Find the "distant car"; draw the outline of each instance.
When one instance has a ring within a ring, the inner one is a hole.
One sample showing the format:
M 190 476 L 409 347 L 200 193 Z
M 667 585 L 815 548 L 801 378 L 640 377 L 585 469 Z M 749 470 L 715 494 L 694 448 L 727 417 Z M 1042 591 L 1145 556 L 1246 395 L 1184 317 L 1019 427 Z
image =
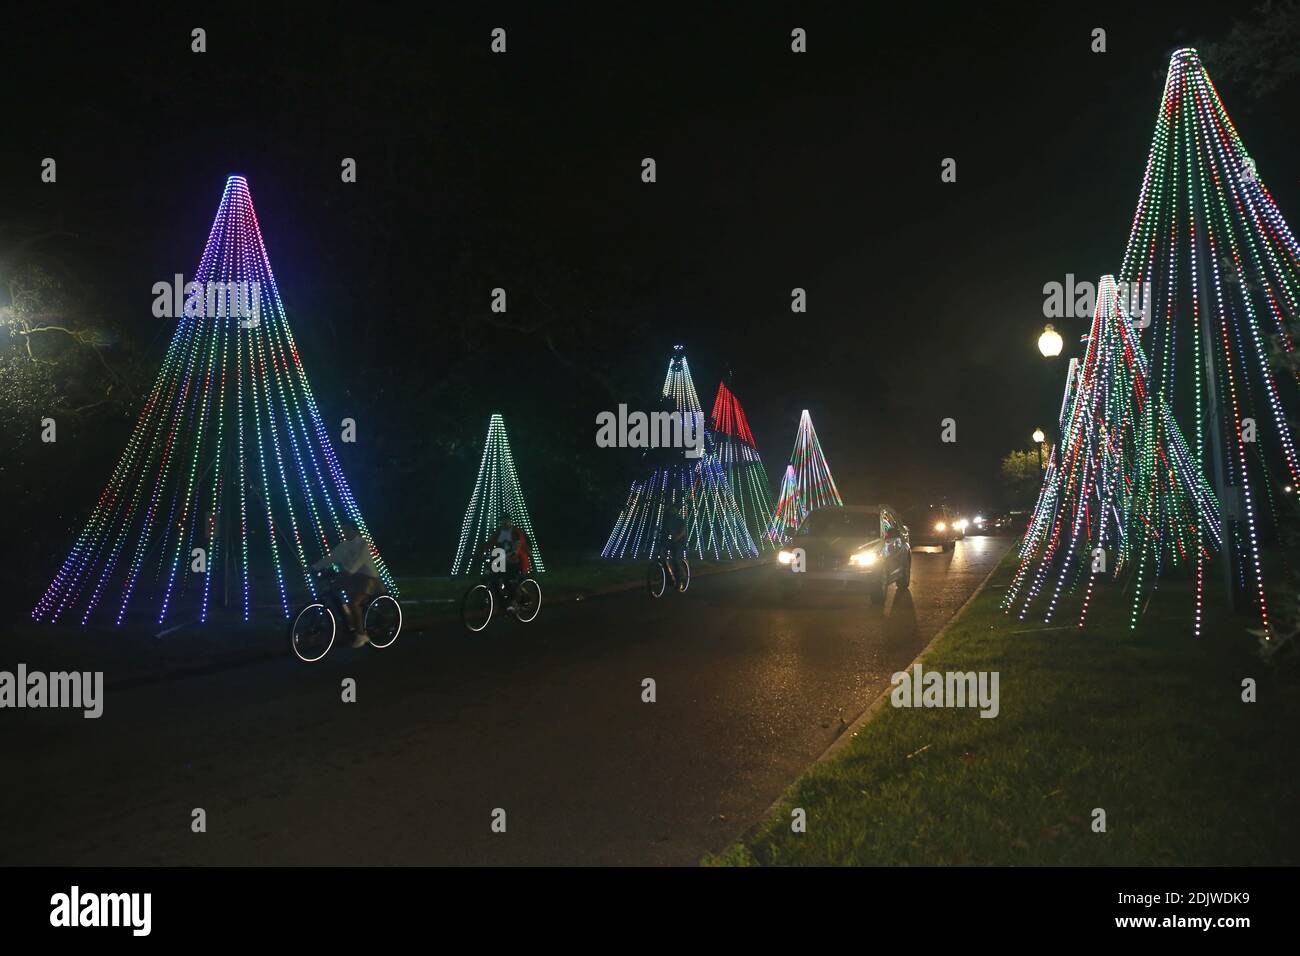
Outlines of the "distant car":
M 915 512 L 911 535 L 911 545 L 916 546 L 939 546 L 946 551 L 954 548 L 955 542 L 965 538 L 965 525 L 960 517 L 945 503 L 921 507 Z
M 908 528 L 904 525 L 896 510 L 887 505 L 830 507 L 815 510 L 806 517 L 778 557 L 778 570 L 783 590 L 788 592 L 821 586 L 860 589 L 874 602 L 884 602 L 890 583 L 896 583 L 901 590 L 910 587 L 911 557 Z
M 1028 512 L 1022 511 L 1012 511 L 1000 513 L 991 520 L 992 533 L 999 534 L 1022 534 L 1027 526 L 1029 518 Z
M 965 530 L 965 534 L 971 536 L 975 536 L 991 534 L 993 530 L 991 519 L 983 512 L 977 511 L 970 520 L 969 525 Z

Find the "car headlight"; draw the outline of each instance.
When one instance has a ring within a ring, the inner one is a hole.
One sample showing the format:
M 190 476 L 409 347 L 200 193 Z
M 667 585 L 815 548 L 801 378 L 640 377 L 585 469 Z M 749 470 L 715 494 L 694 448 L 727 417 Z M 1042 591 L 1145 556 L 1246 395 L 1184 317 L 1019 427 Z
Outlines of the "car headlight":
M 968 525 L 968 523 L 965 519 L 961 519 L 954 524 L 955 529 L 960 531 L 964 531 Z
M 976 525 L 982 525 L 985 521 L 984 517 L 980 516 L 976 516 L 973 520 Z
M 778 555 L 778 560 L 780 564 L 789 565 L 794 561 L 795 556 L 793 552 L 781 550 Z
M 867 551 L 852 555 L 849 561 L 853 564 L 862 567 L 871 567 L 878 561 L 878 554 L 874 551 Z
M 934 527 L 937 532 L 944 532 L 947 527 L 945 522 L 940 521 L 936 523 Z

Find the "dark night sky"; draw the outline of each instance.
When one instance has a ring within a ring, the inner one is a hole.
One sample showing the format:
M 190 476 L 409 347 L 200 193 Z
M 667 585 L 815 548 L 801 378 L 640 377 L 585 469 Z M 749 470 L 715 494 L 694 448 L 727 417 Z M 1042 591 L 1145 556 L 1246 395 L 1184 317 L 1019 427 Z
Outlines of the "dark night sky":
M 1050 8 L 1019 15 L 972 4 L 961 12 L 908 10 L 893 22 L 866 5 L 739 5 L 706 14 L 658 5 L 635 16 L 553 5 L 365 20 L 350 6 L 333 13 L 159 13 L 145 22 L 53 22 L 0 28 L 10 102 L 3 129 L 0 228 L 65 228 L 77 235 L 67 248 L 115 303 L 139 302 L 139 334 L 160 357 L 166 334 L 147 313 L 152 282 L 194 268 L 228 172 L 247 174 L 280 287 L 327 417 L 372 415 L 388 461 L 431 428 L 448 451 L 446 469 L 371 476 L 371 497 L 384 497 L 390 522 L 406 511 L 395 501 L 444 488 L 448 524 L 458 522 L 489 410 L 554 453 L 533 479 L 534 510 L 595 509 L 586 527 L 607 529 L 622 501 L 577 502 L 564 465 L 622 488 L 632 462 L 594 449 L 594 414 L 617 400 L 643 403 L 660 383 L 671 345 L 685 342 L 706 404 L 729 367 L 773 475 L 785 464 L 801 407 L 810 407 L 831 465 L 848 501 L 891 499 L 916 489 L 974 504 L 994 495 L 998 459 L 1056 413 L 1065 366 L 1037 355 L 1044 282 L 1119 269 L 1171 49 L 1224 36 L 1231 16 L 1194 5 Z M 1284 211 L 1300 209 L 1291 148 L 1294 88 L 1260 101 L 1220 79 L 1220 93 Z M 509 289 L 512 322 L 546 325 L 559 357 L 536 334 L 505 331 L 484 321 L 489 288 Z M 40 157 L 59 157 L 58 186 L 38 183 Z M 509 54 L 488 54 L 491 27 L 508 28 Z M 210 53 L 189 53 L 189 29 L 206 26 Z M 789 313 L 791 287 L 808 289 L 809 315 Z M 341 157 L 358 158 L 359 184 L 339 183 Z M 789 30 L 808 29 L 810 53 L 789 53 Z M 957 418 L 958 444 L 939 443 L 939 420 Z M 639 182 L 641 157 L 657 158 L 659 183 Z M 1089 31 L 1107 28 L 1109 53 L 1089 53 Z M 958 183 L 940 183 L 940 159 L 957 159 Z M 1062 322 L 1068 351 L 1086 328 Z

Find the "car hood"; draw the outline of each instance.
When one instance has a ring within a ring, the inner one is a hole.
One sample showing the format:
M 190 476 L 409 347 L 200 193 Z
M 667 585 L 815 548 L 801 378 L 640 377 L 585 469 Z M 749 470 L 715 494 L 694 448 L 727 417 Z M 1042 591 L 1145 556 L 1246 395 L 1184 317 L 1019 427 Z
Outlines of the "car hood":
M 838 555 L 846 557 L 880 544 L 881 540 L 879 536 L 864 539 L 858 536 L 807 536 L 802 538 L 796 538 L 793 543 L 795 547 L 803 547 L 806 551 Z

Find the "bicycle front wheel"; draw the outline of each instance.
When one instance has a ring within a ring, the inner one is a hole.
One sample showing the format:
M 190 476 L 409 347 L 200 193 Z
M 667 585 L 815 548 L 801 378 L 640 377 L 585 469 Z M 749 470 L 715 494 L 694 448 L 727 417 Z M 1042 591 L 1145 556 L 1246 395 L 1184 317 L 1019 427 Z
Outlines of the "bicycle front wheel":
M 540 610 L 542 597 L 539 583 L 535 579 L 526 578 L 519 583 L 515 598 L 515 615 L 519 621 L 527 623 L 535 619 Z
M 397 601 L 389 595 L 379 595 L 372 600 L 366 610 L 364 621 L 364 626 L 371 646 L 382 649 L 388 647 L 397 639 L 402 627 L 402 611 Z
M 316 602 L 304 607 L 295 618 L 291 627 L 291 648 L 297 658 L 306 663 L 313 663 L 322 659 L 330 650 L 334 642 L 337 630 L 335 618 L 332 611 L 322 603 Z
M 494 608 L 494 599 L 491 589 L 485 584 L 479 583 L 466 592 L 462 605 L 462 619 L 465 627 L 472 632 L 480 632 L 487 626 L 491 619 Z
M 687 558 L 684 554 L 680 559 L 678 571 L 677 588 L 680 593 L 685 593 L 690 585 L 691 577 L 691 573 L 689 563 Z
M 667 576 L 663 563 L 655 562 L 649 566 L 647 573 L 647 586 L 650 596 L 654 599 L 661 598 L 666 590 Z

